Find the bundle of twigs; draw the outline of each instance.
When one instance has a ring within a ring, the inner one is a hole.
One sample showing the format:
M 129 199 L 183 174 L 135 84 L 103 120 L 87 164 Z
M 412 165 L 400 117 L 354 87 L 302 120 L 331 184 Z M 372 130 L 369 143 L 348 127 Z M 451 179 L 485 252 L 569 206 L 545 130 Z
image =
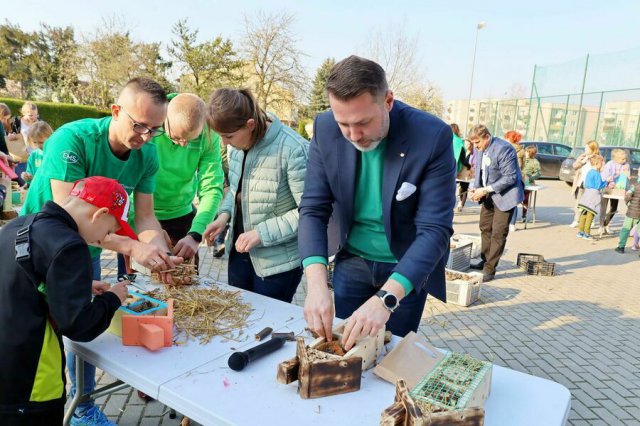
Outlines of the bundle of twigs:
M 220 336 L 232 340 L 239 340 L 248 324 L 248 319 L 253 310 L 251 305 L 242 301 L 240 292 L 224 290 L 216 287 L 203 288 L 163 286 L 162 288 L 163 294 L 159 298 L 166 299 L 170 298 L 174 300 L 174 324 L 178 331 L 186 334 L 187 339 L 191 338 L 198 339 L 201 344 L 207 344 L 213 337 Z
M 176 266 L 176 267 L 169 271 L 172 277 L 174 285 L 187 285 L 196 284 L 200 281 L 197 272 L 196 266 L 192 261 L 190 262 L 184 263 Z M 162 282 L 159 273 L 155 271 L 151 273 L 151 277 L 152 281 L 158 282 Z

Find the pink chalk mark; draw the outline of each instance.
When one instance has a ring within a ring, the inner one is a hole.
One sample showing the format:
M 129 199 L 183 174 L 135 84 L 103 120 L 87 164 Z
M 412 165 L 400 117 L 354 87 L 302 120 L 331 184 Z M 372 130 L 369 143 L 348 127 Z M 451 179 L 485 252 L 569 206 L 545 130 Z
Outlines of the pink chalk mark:
M 231 386 L 231 382 L 225 377 L 224 379 L 223 377 L 223 384 L 225 388 L 229 388 Z

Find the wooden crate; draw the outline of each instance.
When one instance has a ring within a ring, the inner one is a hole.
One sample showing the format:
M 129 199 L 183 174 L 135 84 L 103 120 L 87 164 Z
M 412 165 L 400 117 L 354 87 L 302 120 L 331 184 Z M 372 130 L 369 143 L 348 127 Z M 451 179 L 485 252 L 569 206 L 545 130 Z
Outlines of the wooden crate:
M 298 391 L 301 398 L 308 399 L 353 392 L 360 389 L 362 372 L 374 365 L 384 346 L 385 332 L 383 328 L 373 337 L 367 336 L 358 340 L 351 350 L 342 355 L 337 351 L 331 354 L 320 349 L 331 344 L 324 338 L 318 338 L 309 345 L 305 345 L 303 338 L 298 337 L 296 357 L 278 364 L 277 381 L 283 384 L 288 384 L 298 380 Z M 344 329 L 345 323 L 341 323 L 334 331 L 334 345 L 339 345 Z

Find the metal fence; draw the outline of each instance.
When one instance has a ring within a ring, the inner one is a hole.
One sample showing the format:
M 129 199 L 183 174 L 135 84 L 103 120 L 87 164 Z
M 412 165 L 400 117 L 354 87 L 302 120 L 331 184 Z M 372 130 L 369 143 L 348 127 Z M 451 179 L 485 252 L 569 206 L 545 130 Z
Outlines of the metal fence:
M 640 147 L 640 48 L 599 55 L 591 55 L 561 64 L 535 67 L 530 98 L 479 102 L 473 121 L 487 124 L 496 135 L 514 129 L 524 134 L 525 140 L 535 140 L 559 142 L 572 146 L 581 145 L 586 141 L 594 139 L 605 145 Z

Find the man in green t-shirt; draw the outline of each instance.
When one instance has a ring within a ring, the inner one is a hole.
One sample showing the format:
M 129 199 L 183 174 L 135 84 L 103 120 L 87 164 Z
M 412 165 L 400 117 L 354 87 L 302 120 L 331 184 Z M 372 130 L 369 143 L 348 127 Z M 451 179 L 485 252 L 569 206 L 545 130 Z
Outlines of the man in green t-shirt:
M 159 270 L 171 269 L 183 259 L 167 255 L 169 250 L 161 227 L 154 214 L 153 195 L 156 184 L 155 178 L 158 168 L 158 157 L 155 145 L 146 143 L 162 131 L 167 109 L 167 98 L 164 89 L 155 81 L 143 78 L 136 78 L 126 83 L 115 104 L 111 106 L 111 116 L 100 119 L 86 119 L 68 123 L 57 130 L 48 140 L 44 148 L 44 160 L 31 185 L 22 213 L 27 214 L 38 212 L 49 199 L 59 204 L 68 196 L 75 181 L 90 176 L 103 176 L 115 179 L 130 193 L 134 193 L 135 221 L 139 241 L 111 234 L 98 245 L 128 255 L 150 269 Z M 70 424 L 109 424 L 104 414 L 98 410 L 93 400 L 79 405 Z M 95 389 L 95 367 L 85 363 L 85 381 L 83 388 L 84 393 Z M 91 247 L 94 280 L 100 280 L 100 247 Z M 70 396 L 75 393 L 75 358 L 69 355 L 67 362 L 72 383 Z M 170 274 L 163 274 L 163 280 L 170 281 Z
M 195 257 L 196 266 L 198 264 L 197 251 L 204 229 L 212 220 L 222 198 L 224 174 L 222 169 L 220 149 L 220 137 L 205 124 L 206 112 L 204 101 L 194 94 L 171 94 L 165 125 L 165 133 L 154 138 L 152 143 L 158 148 L 159 168 L 156 178 L 157 183 L 154 195 L 154 204 L 155 214 L 174 245 L 174 254 L 188 260 Z M 197 194 L 198 200 L 197 212 L 192 204 Z

